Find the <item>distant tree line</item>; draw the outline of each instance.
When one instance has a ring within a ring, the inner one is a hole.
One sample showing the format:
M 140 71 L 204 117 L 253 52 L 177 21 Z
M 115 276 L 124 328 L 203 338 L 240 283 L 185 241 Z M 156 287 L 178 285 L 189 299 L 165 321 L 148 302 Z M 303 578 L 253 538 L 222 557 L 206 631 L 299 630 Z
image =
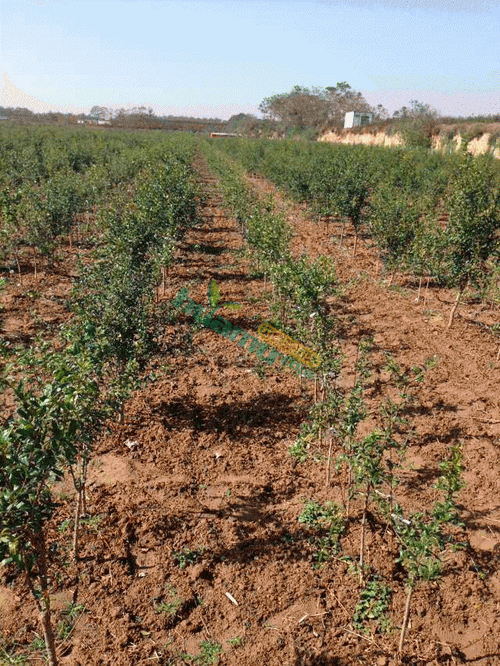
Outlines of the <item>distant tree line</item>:
M 154 129 L 171 131 L 208 132 L 222 132 L 227 131 L 227 121 L 216 118 L 196 118 L 184 116 L 158 116 L 154 114 L 151 108 L 141 107 L 135 107 L 131 109 L 121 109 L 115 110 L 95 105 L 88 114 L 76 114 L 55 112 L 43 113 L 36 113 L 26 108 L 0 107 L 0 119 L 18 124 L 85 125 L 100 125 L 110 127 L 133 129 Z
M 262 117 L 244 113 L 234 115 L 228 120 L 213 118 L 196 118 L 184 116 L 157 116 L 151 107 L 140 106 L 129 109 L 113 109 L 98 105 L 93 106 L 88 114 L 65 114 L 57 112 L 37 113 L 25 108 L 0 107 L 0 120 L 10 120 L 18 124 L 37 124 L 66 125 L 70 124 L 97 125 L 117 128 L 180 131 L 199 133 L 222 132 L 233 133 L 248 137 L 285 137 L 294 135 L 312 139 L 329 130 L 337 130 L 344 127 L 345 113 L 352 111 L 373 113 L 374 126 L 390 133 L 399 132 L 407 145 L 430 147 L 433 135 L 438 133 L 438 126 L 444 124 L 475 123 L 491 123 L 500 122 L 500 114 L 463 117 L 442 117 L 428 104 L 414 100 L 393 113 L 392 118 L 382 104 L 370 106 L 362 94 L 344 81 L 324 88 L 295 85 L 291 91 L 275 94 L 263 99 L 258 107 Z

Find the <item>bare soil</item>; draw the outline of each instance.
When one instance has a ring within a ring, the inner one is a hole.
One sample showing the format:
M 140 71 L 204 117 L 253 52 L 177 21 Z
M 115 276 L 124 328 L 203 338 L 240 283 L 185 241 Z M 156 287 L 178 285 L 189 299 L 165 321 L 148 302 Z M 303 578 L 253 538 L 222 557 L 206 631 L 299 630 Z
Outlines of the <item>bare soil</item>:
M 397 642 L 405 604 L 404 572 L 395 562 L 397 546 L 372 515 L 367 538 L 367 562 L 393 590 L 389 614 L 394 629 L 386 634 L 368 621 L 365 634 L 353 628 L 352 619 L 361 585 L 342 556 L 357 556 L 360 520 L 350 521 L 339 552 L 321 567 L 315 567 L 315 547 L 306 526 L 297 521 L 305 499 L 339 499 L 344 481 L 334 474 L 326 486 L 325 463 L 297 463 L 289 452 L 313 398 L 313 382 L 301 382 L 290 370 L 260 369 L 256 358 L 212 330 L 195 328 L 187 314 L 175 326 L 167 325 L 162 343 L 165 354 L 151 365 L 148 381 L 126 403 L 124 424 L 113 423 L 97 444 L 89 478 L 88 517 L 83 531 L 81 562 L 71 563 L 71 528 L 64 528 L 73 511 L 71 484 L 56 488 L 60 504 L 51 523 L 49 540 L 53 559 L 53 597 L 56 625 L 71 601 L 84 606 L 69 636 L 58 642 L 62 664 L 88 666 L 107 665 L 208 663 L 209 642 L 220 644 L 219 665 L 307 666 L 365 664 L 396 665 Z M 404 659 L 407 664 L 500 664 L 500 413 L 498 343 L 487 327 L 499 320 L 498 310 L 486 302 L 461 304 L 452 330 L 445 329 L 454 294 L 433 286 L 416 302 L 416 286 L 400 278 L 389 289 L 373 249 L 363 240 L 352 258 L 353 237 L 349 236 L 339 249 L 340 224 L 309 220 L 306 211 L 277 197 L 294 227 L 293 252 L 333 255 L 344 294 L 332 301 L 332 311 L 339 319 L 348 378 L 361 337 L 371 335 L 375 342 L 373 403 L 389 390 L 382 366 L 388 352 L 406 369 L 435 357 L 438 361 L 418 388 L 411 419 L 417 433 L 408 451 L 411 463 L 397 492 L 404 505 L 413 510 L 428 508 L 437 495 L 432 486 L 451 444 L 463 442 L 466 487 L 458 495 L 467 548 L 447 555 L 442 577 L 415 589 Z M 210 194 L 204 207 L 202 223 L 185 237 L 162 299 L 169 301 L 186 285 L 193 300 L 205 304 L 209 279 L 216 279 L 223 299 L 242 303 L 242 309 L 222 314 L 251 332 L 270 314 L 263 281 L 251 276 L 236 223 L 223 212 L 215 181 L 200 165 L 201 177 Z M 5 336 L 32 336 L 40 321 L 55 326 L 69 316 L 61 302 L 72 281 L 62 275 L 45 275 L 36 284 L 36 319 L 27 292 L 34 289 L 34 276 L 24 275 L 22 287 L 12 276 L 2 298 Z M 0 636 L 17 644 L 29 663 L 39 663 L 42 654 L 32 642 L 41 632 L 35 606 L 21 577 L 8 570 L 0 587 Z M 256 188 L 272 190 L 266 182 L 253 178 Z

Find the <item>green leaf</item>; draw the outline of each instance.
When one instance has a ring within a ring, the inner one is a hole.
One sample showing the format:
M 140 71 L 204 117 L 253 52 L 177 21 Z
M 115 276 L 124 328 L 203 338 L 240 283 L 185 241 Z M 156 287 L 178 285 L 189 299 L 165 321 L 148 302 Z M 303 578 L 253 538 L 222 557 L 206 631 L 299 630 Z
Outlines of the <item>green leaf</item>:
M 223 307 L 233 310 L 237 310 L 241 308 L 243 306 L 239 303 L 233 302 L 228 302 L 223 304 Z
M 216 282 L 212 279 L 209 284 L 208 291 L 208 299 L 209 303 L 212 308 L 217 308 L 220 297 L 220 291 L 218 286 Z

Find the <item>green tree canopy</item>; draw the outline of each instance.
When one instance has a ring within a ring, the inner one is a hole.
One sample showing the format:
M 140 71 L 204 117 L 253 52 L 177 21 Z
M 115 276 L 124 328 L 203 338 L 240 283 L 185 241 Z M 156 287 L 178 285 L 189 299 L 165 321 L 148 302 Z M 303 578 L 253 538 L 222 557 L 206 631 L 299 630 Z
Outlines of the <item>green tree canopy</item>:
M 263 121 L 252 114 L 240 113 L 230 117 L 227 123 L 226 131 L 238 133 L 242 134 L 246 136 L 251 135 L 257 135 L 262 128 Z
M 415 147 L 430 148 L 432 144 L 432 136 L 438 121 L 439 113 L 427 103 L 420 102 L 417 100 L 410 100 L 410 107 L 404 106 L 401 109 L 394 112 L 393 117 L 399 122 L 397 128 L 403 139 L 407 147 Z
M 354 91 L 347 82 L 341 82 L 325 88 L 316 87 L 308 88 L 297 85 L 289 92 L 281 93 L 265 98 L 259 106 L 259 110 L 267 117 L 279 122 L 283 129 L 303 129 L 311 127 L 318 129 L 343 126 L 345 113 L 349 111 L 373 111 L 360 92 Z

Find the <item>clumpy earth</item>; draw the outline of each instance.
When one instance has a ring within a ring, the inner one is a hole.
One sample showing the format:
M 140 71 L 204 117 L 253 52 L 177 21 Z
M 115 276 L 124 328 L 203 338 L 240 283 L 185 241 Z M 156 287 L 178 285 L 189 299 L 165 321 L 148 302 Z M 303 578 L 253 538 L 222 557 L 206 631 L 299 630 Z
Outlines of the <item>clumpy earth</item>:
M 326 447 L 315 459 L 301 464 L 289 452 L 314 400 L 314 381 L 300 379 L 290 371 L 263 367 L 256 357 L 211 330 L 194 325 L 192 317 L 183 313 L 175 324 L 168 324 L 160 341 L 162 354 L 153 360 L 144 383 L 126 402 L 123 423 L 113 422 L 96 443 L 89 479 L 79 563 L 71 561 L 71 526 L 74 492 L 67 481 L 54 489 L 59 505 L 50 525 L 49 540 L 52 563 L 52 599 L 61 665 L 196 664 L 294 666 L 395 664 L 406 596 L 404 571 L 398 563 L 396 538 L 370 513 L 365 558 L 370 570 L 392 593 L 382 618 L 353 622 L 362 586 L 351 565 L 358 555 L 362 500 L 353 501 L 340 548 L 318 564 L 318 538 L 307 524 L 298 521 L 306 500 L 344 500 L 345 478 L 333 470 L 327 483 Z M 414 593 L 403 663 L 500 665 L 500 412 L 498 344 L 489 327 L 500 320 L 496 304 L 471 299 L 460 306 L 452 329 L 445 329 L 454 294 L 431 285 L 417 296 L 417 286 L 398 275 L 389 287 L 369 238 L 362 239 L 353 258 L 354 238 L 348 233 L 340 248 L 340 222 L 317 220 L 279 194 L 275 198 L 294 228 L 293 254 L 332 255 L 342 292 L 331 300 L 332 313 L 339 320 L 340 346 L 345 356 L 344 382 L 352 378 L 358 342 L 368 336 L 374 338 L 373 373 L 368 405 L 373 409 L 391 390 L 382 366 L 390 353 L 404 371 L 432 360 L 423 380 L 412 385 L 414 400 L 408 417 L 414 430 L 397 495 L 403 506 L 413 511 L 428 509 L 439 494 L 433 487 L 451 445 L 462 442 L 465 486 L 457 497 L 463 528 L 456 536 L 466 547 L 446 554 L 440 579 L 419 584 Z M 220 313 L 250 333 L 269 317 L 269 285 L 252 275 L 236 222 L 224 211 L 216 183 L 203 164 L 197 166 L 208 195 L 201 211 L 203 221 L 184 238 L 160 300 L 171 302 L 184 286 L 195 301 L 206 305 L 209 280 L 218 282 L 222 300 L 241 303 L 242 309 Z M 29 265 L 6 275 L 8 283 L 2 294 L 4 338 L 28 343 L 37 332 L 55 330 L 69 315 L 64 303 L 74 276 L 75 254 L 86 250 L 76 244 L 66 247 L 59 270 L 39 270 L 36 277 Z M 39 618 L 23 577 L 8 569 L 0 580 L 0 663 L 24 663 L 6 655 L 24 655 L 26 663 L 41 663 Z M 258 191 L 270 192 L 273 186 L 255 177 L 250 181 Z M 13 408 L 6 394 L 2 404 L 4 413 Z

